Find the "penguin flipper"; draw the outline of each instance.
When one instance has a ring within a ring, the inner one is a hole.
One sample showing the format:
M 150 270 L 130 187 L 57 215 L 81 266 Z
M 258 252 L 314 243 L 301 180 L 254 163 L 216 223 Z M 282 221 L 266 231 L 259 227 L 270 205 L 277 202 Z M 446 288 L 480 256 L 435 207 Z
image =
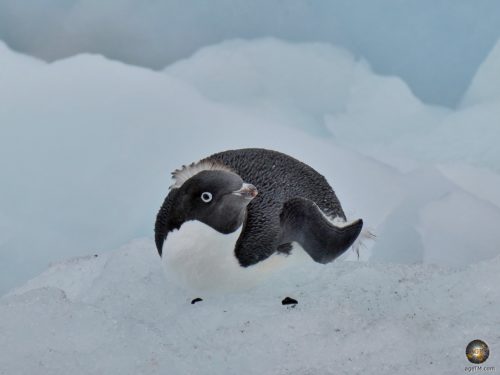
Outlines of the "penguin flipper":
M 360 233 L 363 225 L 362 218 L 351 223 L 339 225 L 338 226 L 333 223 L 323 214 L 318 206 L 313 201 L 303 198 L 295 198 L 286 202 L 283 207 L 280 217 L 282 234 L 281 235 L 280 244 L 286 244 L 294 241 L 298 242 L 314 261 L 324 264 L 329 263 L 346 251 L 353 243 Z

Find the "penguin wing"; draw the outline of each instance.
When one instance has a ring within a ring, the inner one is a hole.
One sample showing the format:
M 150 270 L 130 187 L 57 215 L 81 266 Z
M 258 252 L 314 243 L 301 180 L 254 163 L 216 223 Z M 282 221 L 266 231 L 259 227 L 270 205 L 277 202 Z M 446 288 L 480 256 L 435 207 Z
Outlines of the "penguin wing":
M 273 210 L 273 202 L 267 202 L 255 205 L 254 202 L 250 202 L 247 214 L 241 234 L 236 243 L 235 250 L 235 255 L 242 267 L 248 267 L 266 259 L 275 253 L 278 248 L 279 244 L 281 229 L 279 214 L 273 214 L 273 211 L 279 213 L 279 209 L 277 202 Z M 269 209 L 262 209 L 266 207 Z
M 363 226 L 363 221 L 359 219 L 351 223 L 341 223 L 337 225 L 328 219 L 313 201 L 303 198 L 294 198 L 284 203 L 280 217 L 281 237 L 278 245 L 283 246 L 294 241 L 298 242 L 303 248 L 316 262 L 325 264 L 332 261 L 343 253 L 351 246 L 358 236 Z

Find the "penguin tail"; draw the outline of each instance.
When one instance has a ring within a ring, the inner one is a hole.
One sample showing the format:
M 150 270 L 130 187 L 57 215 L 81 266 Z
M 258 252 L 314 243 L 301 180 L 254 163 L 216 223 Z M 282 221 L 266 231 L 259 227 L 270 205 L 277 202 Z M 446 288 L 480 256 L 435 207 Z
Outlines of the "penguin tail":
M 362 248 L 366 248 L 366 243 L 370 241 L 375 241 L 376 237 L 377 237 L 373 230 L 369 229 L 362 229 L 359 235 L 352 245 L 351 246 L 352 250 L 353 249 L 357 256 L 359 261 L 359 256 L 360 251 Z

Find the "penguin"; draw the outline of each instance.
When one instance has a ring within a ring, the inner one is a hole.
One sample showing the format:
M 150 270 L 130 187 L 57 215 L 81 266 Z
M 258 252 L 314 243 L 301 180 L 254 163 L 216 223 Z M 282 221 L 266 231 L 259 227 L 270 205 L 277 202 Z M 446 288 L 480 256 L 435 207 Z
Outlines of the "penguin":
M 173 183 L 157 215 L 155 225 L 155 239 L 156 247 L 168 274 L 173 275 L 175 282 L 187 289 L 205 293 L 214 292 L 227 292 L 251 288 L 285 264 L 288 256 L 293 252 L 303 250 L 316 262 L 324 264 L 332 262 L 352 245 L 361 232 L 363 225 L 362 218 L 348 222 L 337 196 L 324 177 L 311 167 L 288 155 L 267 149 L 250 148 L 222 151 L 172 172 Z

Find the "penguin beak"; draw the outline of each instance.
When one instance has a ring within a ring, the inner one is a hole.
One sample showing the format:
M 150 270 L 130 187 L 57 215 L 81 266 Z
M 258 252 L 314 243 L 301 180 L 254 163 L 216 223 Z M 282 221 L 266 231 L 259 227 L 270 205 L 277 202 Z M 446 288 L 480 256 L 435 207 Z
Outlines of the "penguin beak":
M 231 193 L 234 195 L 240 196 L 250 200 L 256 197 L 258 193 L 258 191 L 254 185 L 247 183 L 243 183 L 242 187 L 238 190 Z

